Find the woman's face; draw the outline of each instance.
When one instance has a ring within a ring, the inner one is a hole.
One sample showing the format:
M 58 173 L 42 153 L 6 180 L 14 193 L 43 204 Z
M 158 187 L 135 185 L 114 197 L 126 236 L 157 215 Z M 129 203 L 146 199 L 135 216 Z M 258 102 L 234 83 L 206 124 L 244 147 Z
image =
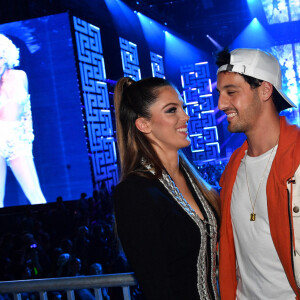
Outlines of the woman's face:
M 165 86 L 160 89 L 159 95 L 155 103 L 150 106 L 150 111 L 151 117 L 148 121 L 149 131 L 146 133 L 152 144 L 157 145 L 164 151 L 177 151 L 182 148 L 189 146 L 190 142 L 187 130 L 187 124 L 189 117 L 184 110 L 183 105 L 183 101 L 177 90 L 170 86 Z

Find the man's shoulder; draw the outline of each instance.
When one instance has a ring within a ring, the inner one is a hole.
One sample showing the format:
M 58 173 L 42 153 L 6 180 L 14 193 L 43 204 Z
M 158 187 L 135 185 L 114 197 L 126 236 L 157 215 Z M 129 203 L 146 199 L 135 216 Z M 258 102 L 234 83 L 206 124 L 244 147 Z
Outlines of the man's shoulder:
M 281 118 L 280 116 L 281 122 L 281 126 L 285 134 L 286 133 L 289 137 L 291 133 L 295 134 L 295 137 L 299 138 L 299 134 L 300 130 L 299 126 L 295 125 L 296 124 L 291 124 L 287 118 L 282 116 Z
M 225 177 L 230 176 L 232 176 L 234 172 L 233 171 L 238 169 L 238 168 L 243 157 L 245 153 L 245 150 L 247 150 L 248 146 L 247 142 L 245 141 L 242 145 L 233 152 L 228 162 L 222 175 L 220 181 L 220 183 L 221 187 L 224 183 L 225 179 Z
M 229 160 L 228 164 L 230 164 L 230 165 L 235 163 L 238 158 L 240 162 L 241 157 L 242 158 L 245 154 L 246 149 L 247 151 L 248 145 L 246 141 L 245 141 L 241 146 L 236 149 L 235 150 L 232 154 Z

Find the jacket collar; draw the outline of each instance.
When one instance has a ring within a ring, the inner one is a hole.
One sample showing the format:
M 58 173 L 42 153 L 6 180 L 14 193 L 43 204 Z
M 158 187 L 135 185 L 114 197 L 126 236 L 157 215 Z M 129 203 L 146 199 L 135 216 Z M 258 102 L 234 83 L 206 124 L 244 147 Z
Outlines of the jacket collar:
M 288 178 L 292 176 L 295 172 L 299 164 L 300 156 L 300 131 L 298 127 L 294 125 L 290 125 L 282 115 L 280 118 L 280 136 L 279 140 L 278 147 L 275 158 L 272 165 L 272 168 L 275 168 L 275 172 L 280 175 L 280 181 L 284 181 Z M 246 150 L 248 149 L 248 144 L 247 139 L 241 147 L 236 150 L 233 154 L 228 164 L 232 173 L 236 174 Z M 219 184 L 222 186 L 224 175 Z M 291 161 L 291 163 L 287 164 L 287 160 Z M 235 180 L 235 176 L 230 177 Z M 288 164 L 289 168 L 286 168 Z

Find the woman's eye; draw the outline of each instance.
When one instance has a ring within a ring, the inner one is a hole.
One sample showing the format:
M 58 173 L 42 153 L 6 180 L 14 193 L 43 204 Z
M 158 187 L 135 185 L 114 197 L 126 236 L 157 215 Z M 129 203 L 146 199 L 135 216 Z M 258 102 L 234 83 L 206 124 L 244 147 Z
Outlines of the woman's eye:
M 176 112 L 177 108 L 176 107 L 172 107 L 165 112 L 170 113 L 172 113 Z

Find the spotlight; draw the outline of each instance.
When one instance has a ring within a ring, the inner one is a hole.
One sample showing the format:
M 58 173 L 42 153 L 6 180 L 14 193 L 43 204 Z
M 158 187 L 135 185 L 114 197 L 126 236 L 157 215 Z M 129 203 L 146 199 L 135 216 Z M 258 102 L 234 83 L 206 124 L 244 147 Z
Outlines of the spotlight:
M 217 49 L 217 50 L 221 51 L 223 48 L 218 42 L 207 34 L 206 36 L 210 41 Z

